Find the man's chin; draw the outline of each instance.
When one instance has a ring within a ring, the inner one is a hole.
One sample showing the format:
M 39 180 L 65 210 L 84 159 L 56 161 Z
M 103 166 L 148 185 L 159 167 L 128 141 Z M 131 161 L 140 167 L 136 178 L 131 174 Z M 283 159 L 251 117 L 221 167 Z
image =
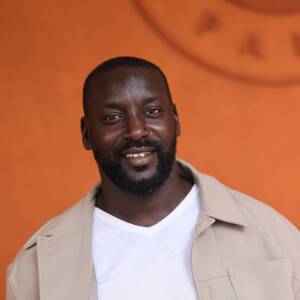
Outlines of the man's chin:
M 164 181 L 159 181 L 155 179 L 150 180 L 144 179 L 142 180 L 132 180 L 131 182 L 127 182 L 122 186 L 120 187 L 123 189 L 127 192 L 131 194 L 142 196 L 147 195 L 153 194 L 155 192 L 164 184 Z
M 140 196 L 145 195 L 149 195 L 153 193 L 159 189 L 164 183 L 166 179 L 161 176 L 156 170 L 152 172 L 146 168 L 145 170 L 137 170 L 133 173 L 124 173 L 121 170 L 120 174 L 123 173 L 121 180 L 115 180 L 118 178 L 111 178 L 118 187 L 131 194 L 140 195 Z

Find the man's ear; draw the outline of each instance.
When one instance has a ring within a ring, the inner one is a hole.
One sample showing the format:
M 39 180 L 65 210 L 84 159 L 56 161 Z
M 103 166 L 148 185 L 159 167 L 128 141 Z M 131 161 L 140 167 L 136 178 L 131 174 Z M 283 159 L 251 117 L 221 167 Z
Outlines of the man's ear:
M 88 128 L 87 121 L 86 117 L 82 117 L 81 120 L 81 125 L 82 141 L 84 146 L 86 150 L 90 150 L 92 147 L 92 141 L 89 132 Z
M 175 122 L 176 130 L 176 134 L 177 138 L 179 135 L 180 137 L 181 131 L 180 125 L 179 118 L 176 106 L 177 105 L 173 104 L 173 109 Z

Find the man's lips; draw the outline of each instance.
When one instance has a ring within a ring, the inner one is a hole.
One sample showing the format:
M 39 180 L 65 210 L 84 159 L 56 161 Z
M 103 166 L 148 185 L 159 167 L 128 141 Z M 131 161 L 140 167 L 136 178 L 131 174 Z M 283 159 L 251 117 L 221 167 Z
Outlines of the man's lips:
M 152 147 L 133 147 L 126 150 L 120 152 L 121 157 L 132 158 L 144 157 L 156 151 L 156 149 Z

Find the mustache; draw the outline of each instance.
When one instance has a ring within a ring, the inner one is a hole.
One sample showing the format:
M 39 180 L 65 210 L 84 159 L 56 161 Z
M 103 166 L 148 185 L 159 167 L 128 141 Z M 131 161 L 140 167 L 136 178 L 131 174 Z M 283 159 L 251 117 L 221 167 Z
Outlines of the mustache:
M 142 139 L 137 141 L 131 140 L 127 142 L 123 145 L 118 146 L 120 147 L 115 147 L 113 150 L 114 153 L 119 153 L 122 151 L 128 150 L 129 149 L 133 147 L 139 148 L 144 147 L 152 147 L 157 149 L 158 150 L 162 148 L 162 144 L 160 142 L 156 141 L 151 141 L 146 139 Z

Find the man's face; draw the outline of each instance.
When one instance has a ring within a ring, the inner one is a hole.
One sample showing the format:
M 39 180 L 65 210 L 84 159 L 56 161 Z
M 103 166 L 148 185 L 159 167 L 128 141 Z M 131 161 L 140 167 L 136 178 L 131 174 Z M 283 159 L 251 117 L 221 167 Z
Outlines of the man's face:
M 147 67 L 132 68 L 122 67 L 98 75 L 92 79 L 89 89 L 87 115 L 84 121 L 83 134 L 84 145 L 88 149 L 92 149 L 103 181 L 109 179 L 121 188 L 131 193 L 140 195 L 152 193 L 162 186 L 171 173 L 174 162 L 176 149 L 176 138 L 180 132 L 178 118 L 174 105 L 170 101 L 165 83 L 158 71 Z

